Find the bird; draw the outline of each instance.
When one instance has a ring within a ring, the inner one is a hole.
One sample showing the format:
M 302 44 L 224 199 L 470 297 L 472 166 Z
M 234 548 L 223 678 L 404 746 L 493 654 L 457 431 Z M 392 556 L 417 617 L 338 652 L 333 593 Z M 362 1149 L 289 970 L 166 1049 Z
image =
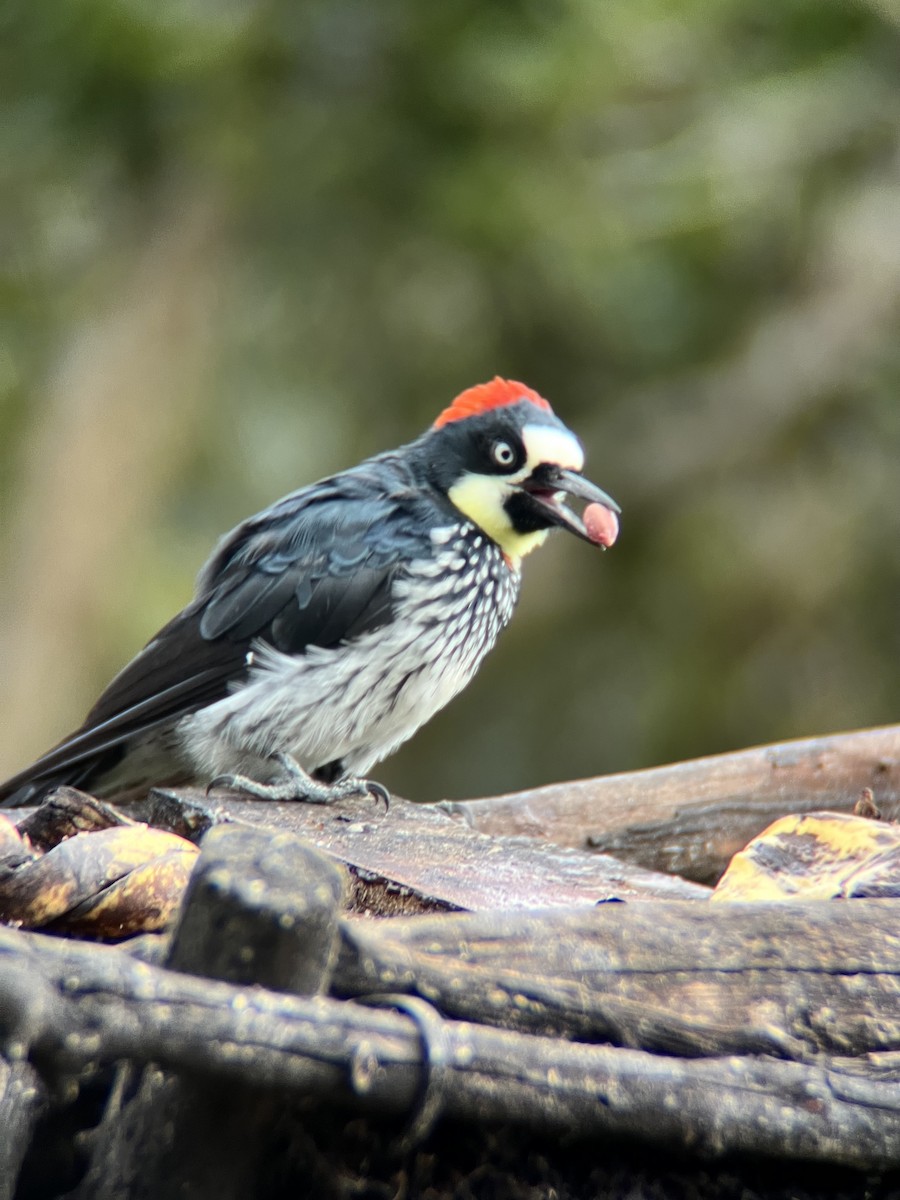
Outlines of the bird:
M 522 562 L 557 527 L 604 549 L 617 539 L 619 505 L 583 475 L 584 447 L 541 395 L 526 384 L 498 377 L 465 390 L 414 441 L 294 491 L 224 535 L 199 573 L 193 598 L 108 685 L 75 732 L 0 786 L 0 806 L 35 804 L 63 784 L 103 797 L 189 783 L 231 787 L 252 798 L 323 803 L 368 793 L 388 799 L 386 790 L 367 775 L 468 684 L 512 616 L 519 592 Z M 567 496 L 587 503 L 581 516 L 565 502 Z

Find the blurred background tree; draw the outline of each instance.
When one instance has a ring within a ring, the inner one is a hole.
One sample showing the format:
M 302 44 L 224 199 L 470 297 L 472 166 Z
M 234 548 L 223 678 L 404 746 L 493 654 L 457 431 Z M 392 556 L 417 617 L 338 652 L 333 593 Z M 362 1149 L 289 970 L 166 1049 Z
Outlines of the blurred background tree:
M 605 556 L 561 536 L 528 564 L 519 615 L 474 685 L 378 775 L 399 792 L 421 798 L 477 795 L 900 717 L 900 347 L 900 13 L 890 0 L 511 0 L 507 3 L 328 0 L 205 3 L 198 0 L 67 0 L 55 6 L 8 0 L 1 19 L 0 232 L 0 508 L 2 512 L 0 773 L 17 768 L 75 725 L 106 681 L 189 596 L 194 574 L 220 532 L 291 488 L 417 434 L 461 388 L 500 372 L 538 387 L 585 440 L 591 474 L 624 505 L 622 542 Z

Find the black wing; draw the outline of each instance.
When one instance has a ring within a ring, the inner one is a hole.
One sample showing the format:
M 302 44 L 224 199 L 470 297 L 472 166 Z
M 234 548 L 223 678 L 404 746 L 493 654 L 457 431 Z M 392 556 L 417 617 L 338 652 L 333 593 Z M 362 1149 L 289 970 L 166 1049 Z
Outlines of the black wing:
M 331 647 L 388 623 L 393 616 L 392 582 L 403 560 L 428 548 L 413 531 L 422 523 L 403 519 L 422 497 L 400 479 L 390 491 L 384 488 L 383 474 L 370 464 L 301 490 L 238 527 L 224 539 L 200 574 L 196 599 L 167 625 L 109 685 L 89 713 L 82 727 L 21 773 L 0 785 L 0 803 L 25 803 L 57 783 L 84 784 L 113 765 L 129 740 L 221 699 L 248 677 L 247 653 L 260 640 L 286 653 L 299 653 L 309 645 Z

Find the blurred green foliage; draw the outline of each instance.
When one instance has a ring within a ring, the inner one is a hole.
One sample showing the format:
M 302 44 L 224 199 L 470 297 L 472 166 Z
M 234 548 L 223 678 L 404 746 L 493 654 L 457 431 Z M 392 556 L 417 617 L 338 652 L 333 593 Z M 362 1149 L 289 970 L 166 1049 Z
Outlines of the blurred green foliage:
M 500 372 L 538 387 L 585 440 L 590 474 L 624 505 L 622 542 L 604 556 L 560 536 L 528 565 L 519 616 L 472 688 L 380 773 L 398 791 L 418 797 L 483 794 L 798 735 L 897 720 L 900 709 L 900 352 L 900 15 L 890 0 L 511 0 L 500 3 L 327 0 L 212 3 L 198 0 L 67 0 L 54 6 L 8 0 L 0 20 L 0 329 L 3 711 L 0 768 L 15 769 L 74 724 L 108 678 L 189 596 L 192 577 L 221 531 L 296 485 L 416 435 L 459 389 Z

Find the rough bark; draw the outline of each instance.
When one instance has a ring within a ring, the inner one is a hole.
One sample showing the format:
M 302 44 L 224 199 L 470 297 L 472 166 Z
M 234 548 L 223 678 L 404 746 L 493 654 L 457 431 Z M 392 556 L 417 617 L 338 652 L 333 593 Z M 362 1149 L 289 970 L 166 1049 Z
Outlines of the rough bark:
M 708 893 L 696 884 L 624 863 L 606 855 L 565 849 L 518 837 L 485 837 L 451 819 L 434 805 L 420 805 L 394 798 L 388 812 L 371 799 L 353 800 L 326 808 L 294 803 L 262 803 L 240 799 L 226 792 L 213 792 L 208 800 L 222 818 L 296 834 L 349 866 L 357 879 L 368 885 L 378 912 L 395 912 L 399 899 L 422 910 L 564 907 L 575 904 L 591 905 L 609 899 L 705 899 Z M 176 794 L 192 803 L 203 795 L 189 790 Z
M 479 832 L 502 836 L 521 835 L 549 840 L 557 845 L 582 848 L 589 846 L 650 870 L 673 873 L 702 883 L 714 883 L 735 853 L 779 816 L 825 809 L 851 813 L 864 787 L 872 790 L 874 801 L 886 819 L 900 819 L 900 725 L 782 743 L 656 768 L 552 785 L 506 796 L 450 803 L 445 807 Z
M 845 903 L 745 904 L 717 908 L 681 903 L 638 902 L 586 911 L 457 915 L 377 923 L 344 922 L 344 947 L 332 987 L 341 995 L 357 996 L 386 990 L 418 994 L 457 1019 L 682 1055 L 769 1054 L 810 1062 L 821 1054 L 861 1055 L 900 1052 L 900 943 L 893 900 Z
M 37 1121 L 46 1108 L 47 1100 L 45 1087 L 33 1066 L 25 1061 L 10 1061 L 0 1057 L 0 1200 L 13 1200 L 20 1169 Z M 6 1014 L 5 993 L 0 999 L 0 1011 Z
M 204 1119 L 213 1120 L 232 1091 L 238 1097 L 246 1085 L 352 1105 L 360 1112 L 409 1116 L 426 1104 L 431 1113 L 474 1121 L 508 1121 L 539 1130 L 579 1135 L 632 1136 L 712 1154 L 737 1151 L 828 1161 L 875 1169 L 900 1160 L 900 1086 L 893 1072 L 881 1078 L 866 1077 L 844 1062 L 809 1064 L 736 1056 L 690 1060 L 535 1036 L 445 1020 L 432 1008 L 407 1013 L 369 1010 L 355 1003 L 320 997 L 302 998 L 193 978 L 132 961 L 120 951 L 98 947 L 57 948 L 30 944 L 41 935 L 4 933 L 0 988 L 4 987 L 11 958 L 26 956 L 46 995 L 39 1020 L 32 1018 L 32 1045 L 41 1058 L 72 1070 L 98 1060 L 124 1058 L 136 1063 L 154 1063 L 142 1093 L 153 1104 L 168 1104 L 165 1068 L 209 1080 L 220 1102 L 206 1109 Z M 161 1141 L 145 1142 L 134 1172 L 106 1190 L 92 1185 L 83 1195 L 159 1195 L 146 1188 L 160 1159 L 171 1182 L 171 1145 L 182 1137 L 177 1112 L 171 1113 Z M 185 1191 L 189 1194 L 231 1195 L 249 1176 L 232 1172 L 223 1192 Z M 259 1146 L 252 1120 L 241 1125 L 242 1144 L 249 1150 Z M 220 1155 L 231 1125 L 211 1129 Z
M 337 926 L 344 880 L 336 865 L 286 833 L 272 837 L 255 830 L 223 825 L 209 831 L 169 948 L 168 966 L 192 975 L 307 994 L 325 987 L 337 949 Z M 265 1144 L 264 1123 L 275 1102 L 261 1093 L 251 1071 L 226 1089 L 179 1057 L 158 1059 L 172 1070 L 168 1072 L 153 1064 L 137 1070 L 154 1056 L 143 1053 L 119 1067 L 104 1119 L 96 1133 L 92 1164 L 78 1192 L 86 1200 L 109 1200 L 126 1195 L 132 1200 L 172 1194 L 237 1199 L 256 1194 L 256 1166 Z M 218 1034 L 214 1019 L 192 1034 L 199 1043 Z M 233 1034 L 223 1049 L 254 1052 Z M 142 1036 L 148 1036 L 154 1018 L 147 1012 L 148 1026 L 141 1021 Z

